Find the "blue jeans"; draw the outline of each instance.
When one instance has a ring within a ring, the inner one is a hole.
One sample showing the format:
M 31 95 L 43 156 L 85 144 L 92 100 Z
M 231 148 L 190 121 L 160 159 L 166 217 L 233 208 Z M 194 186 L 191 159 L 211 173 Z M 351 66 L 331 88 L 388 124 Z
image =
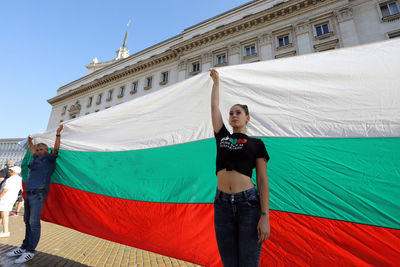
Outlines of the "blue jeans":
M 228 194 L 217 189 L 214 204 L 214 218 L 215 230 L 219 252 L 224 266 L 229 267 L 241 266 L 246 267 L 259 266 L 262 243 L 258 243 L 257 227 L 261 214 L 259 197 L 255 188 L 254 188 L 234 194 Z
M 27 252 L 34 252 L 37 245 L 39 241 L 41 232 L 41 227 L 40 220 L 43 207 L 45 201 L 47 196 L 47 193 L 45 189 L 34 189 L 36 190 L 27 191 L 25 200 L 24 209 L 24 220 L 26 227 L 25 238 L 21 247 L 22 249 L 26 249 Z

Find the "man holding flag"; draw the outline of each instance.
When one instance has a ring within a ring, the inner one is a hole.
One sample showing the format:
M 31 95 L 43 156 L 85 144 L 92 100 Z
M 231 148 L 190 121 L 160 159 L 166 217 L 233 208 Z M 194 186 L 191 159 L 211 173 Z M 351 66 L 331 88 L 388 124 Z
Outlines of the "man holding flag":
M 33 156 L 33 160 L 29 164 L 30 173 L 25 188 L 26 193 L 25 204 L 24 220 L 26 228 L 25 238 L 21 246 L 6 254 L 8 256 L 20 256 L 14 263 L 23 263 L 32 259 L 34 256 L 35 249 L 39 241 L 41 230 L 40 220 L 43 207 L 45 201 L 50 188 L 50 179 L 55 169 L 58 152 L 60 145 L 60 134 L 63 129 L 63 125 L 60 125 L 56 133 L 56 138 L 53 150 L 48 154 L 48 146 L 42 142 L 33 146 L 33 138 L 28 136 L 29 148 L 30 152 Z

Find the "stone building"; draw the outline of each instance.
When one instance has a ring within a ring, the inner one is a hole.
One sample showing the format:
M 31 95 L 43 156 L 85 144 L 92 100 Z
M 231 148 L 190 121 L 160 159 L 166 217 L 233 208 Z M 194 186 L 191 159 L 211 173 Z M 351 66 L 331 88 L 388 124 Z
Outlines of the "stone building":
M 48 100 L 52 107 L 47 129 L 55 128 L 61 122 L 105 109 L 164 88 L 202 72 L 206 72 L 212 67 L 249 63 L 264 60 L 270 60 L 358 45 L 400 37 L 400 0 L 255 0 L 216 16 L 186 29 L 180 34 L 132 55 L 126 49 L 126 35 L 123 47 L 119 49 L 115 60 L 99 63 L 95 58 L 88 67 L 88 75 L 58 88 L 56 96 Z
M 12 160 L 14 161 L 16 165 L 21 166 L 21 163 L 26 153 L 26 148 L 24 148 L 17 143 L 21 142 L 23 139 L 21 138 L 8 138 L 4 139 L 0 139 L 0 169 L 4 168 L 5 164 L 7 160 Z

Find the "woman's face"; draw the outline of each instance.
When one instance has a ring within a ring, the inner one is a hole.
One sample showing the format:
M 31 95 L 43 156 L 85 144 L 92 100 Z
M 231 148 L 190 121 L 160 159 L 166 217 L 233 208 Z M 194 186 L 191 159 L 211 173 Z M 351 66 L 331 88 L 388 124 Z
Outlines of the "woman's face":
M 247 123 L 250 119 L 250 115 L 246 115 L 245 111 L 242 107 L 235 105 L 236 106 L 232 106 L 229 113 L 229 121 L 230 125 L 234 128 L 238 128 L 245 127 Z

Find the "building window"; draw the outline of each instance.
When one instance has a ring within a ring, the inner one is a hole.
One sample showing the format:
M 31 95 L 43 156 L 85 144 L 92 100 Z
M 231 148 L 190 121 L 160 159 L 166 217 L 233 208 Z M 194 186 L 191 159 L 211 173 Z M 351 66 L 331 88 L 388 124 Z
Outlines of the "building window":
M 161 80 L 160 85 L 164 85 L 168 83 L 168 79 L 169 73 L 167 72 L 163 72 L 161 75 Z
M 118 98 L 122 98 L 124 96 L 125 90 L 125 86 L 121 86 L 119 92 Z
M 321 43 L 314 45 L 315 52 L 321 52 L 330 50 L 335 49 L 339 47 L 338 44 L 339 44 L 338 39 L 337 39 Z
M 329 27 L 327 23 L 321 25 L 319 25 L 315 27 L 316 31 L 316 36 L 320 36 L 326 34 L 327 34 L 331 31 L 329 31 Z
M 296 55 L 296 51 L 295 50 L 288 52 L 279 54 L 275 56 L 276 59 L 281 58 L 294 56 Z
M 246 57 L 254 55 L 256 55 L 256 48 L 254 44 L 252 45 L 246 46 L 245 49 L 245 55 Z
M 216 65 L 223 65 L 227 63 L 227 58 L 226 54 L 220 54 L 216 56 Z
M 290 45 L 290 42 L 289 35 L 286 35 L 278 37 L 278 46 L 281 47 Z
M 152 86 L 152 77 L 147 77 L 146 80 L 146 86 L 143 88 L 146 90 L 150 89 Z
M 101 104 L 102 98 L 102 94 L 99 94 L 97 98 L 97 100 L 96 105 L 97 105 Z
M 106 100 L 108 102 L 112 100 L 113 93 L 113 89 L 112 89 L 108 91 L 108 96 Z
M 191 72 L 195 74 L 196 73 L 200 72 L 200 62 L 196 62 L 192 63 L 192 68 Z
M 76 114 L 72 114 L 74 115 L 70 115 L 70 119 L 72 119 L 76 118 Z
M 65 114 L 67 110 L 67 106 L 64 106 L 62 110 L 62 111 L 61 115 L 65 115 Z
M 391 32 L 388 33 L 389 40 L 390 39 L 399 38 L 400 36 L 400 30 L 397 31 Z
M 394 15 L 399 14 L 399 8 L 395 0 L 391 2 L 387 2 L 382 4 L 380 4 L 380 9 L 382 14 L 382 18 L 385 18 Z
M 134 82 L 132 83 L 132 87 L 130 93 L 131 94 L 135 94 L 137 91 L 138 86 L 138 82 Z
M 87 107 L 91 107 L 93 101 L 93 97 L 92 96 L 88 98 Z

